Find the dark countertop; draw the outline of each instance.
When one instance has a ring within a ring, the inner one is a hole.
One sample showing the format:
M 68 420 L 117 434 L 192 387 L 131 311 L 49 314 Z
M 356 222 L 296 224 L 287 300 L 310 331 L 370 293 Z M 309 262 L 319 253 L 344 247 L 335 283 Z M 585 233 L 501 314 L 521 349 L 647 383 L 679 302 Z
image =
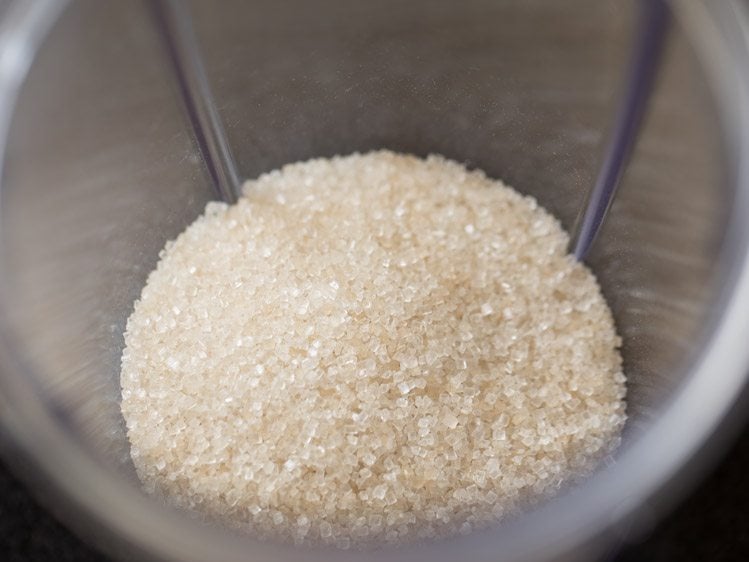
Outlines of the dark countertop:
M 654 531 L 640 543 L 630 546 L 613 557 L 609 562 L 662 561 L 701 561 L 719 562 L 749 559 L 749 428 L 747 428 L 717 468 L 675 512 L 656 527 Z M 31 498 L 25 487 L 0 462 L 0 559 L 10 562 L 21 561 L 47 561 L 106 562 L 109 558 L 97 552 L 69 532 Z

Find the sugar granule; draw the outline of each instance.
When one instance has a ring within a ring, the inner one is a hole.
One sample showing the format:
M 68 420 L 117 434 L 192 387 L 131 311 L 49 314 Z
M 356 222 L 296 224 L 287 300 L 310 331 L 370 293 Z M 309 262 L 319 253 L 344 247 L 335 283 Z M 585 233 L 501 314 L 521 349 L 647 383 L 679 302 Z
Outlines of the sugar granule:
M 173 242 L 168 242 L 127 323 L 121 373 L 122 403 L 134 465 L 147 491 L 261 537 L 342 547 L 395 543 L 465 533 L 497 521 L 589 471 L 616 446 L 625 417 L 625 393 L 618 339 L 610 312 L 590 271 L 566 254 L 567 236 L 556 220 L 529 198 L 482 174 L 435 155 L 424 159 L 380 151 L 292 164 L 245 184 L 243 197 L 233 206 L 215 202 Z

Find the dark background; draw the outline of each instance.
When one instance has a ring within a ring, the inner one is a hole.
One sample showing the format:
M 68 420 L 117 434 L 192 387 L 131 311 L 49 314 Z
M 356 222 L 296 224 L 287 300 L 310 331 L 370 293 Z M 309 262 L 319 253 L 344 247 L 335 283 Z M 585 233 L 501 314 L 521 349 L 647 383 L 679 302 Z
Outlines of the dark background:
M 606 562 L 663 561 L 701 561 L 718 562 L 749 559 L 749 427 L 743 432 L 720 464 L 696 490 L 690 497 L 638 544 L 628 546 Z M 20 561 L 47 561 L 106 562 L 109 558 L 94 550 L 69 532 L 33 499 L 25 487 L 0 462 L 0 560 L 11 562 Z

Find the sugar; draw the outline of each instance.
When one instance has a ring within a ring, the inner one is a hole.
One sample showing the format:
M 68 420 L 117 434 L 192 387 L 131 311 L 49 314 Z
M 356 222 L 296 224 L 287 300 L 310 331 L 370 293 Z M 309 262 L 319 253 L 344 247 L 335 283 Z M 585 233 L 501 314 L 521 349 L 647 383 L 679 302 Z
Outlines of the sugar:
M 193 509 L 264 539 L 347 548 L 452 536 L 484 528 L 551 494 L 610 459 L 625 418 L 625 393 L 618 339 L 611 314 L 590 271 L 566 254 L 567 237 L 556 220 L 529 198 L 482 174 L 435 155 L 424 159 L 382 151 L 292 164 L 247 183 L 238 204 L 209 203 L 204 214 L 164 249 L 127 324 L 121 373 L 122 403 L 134 465 L 146 489 L 182 508 Z

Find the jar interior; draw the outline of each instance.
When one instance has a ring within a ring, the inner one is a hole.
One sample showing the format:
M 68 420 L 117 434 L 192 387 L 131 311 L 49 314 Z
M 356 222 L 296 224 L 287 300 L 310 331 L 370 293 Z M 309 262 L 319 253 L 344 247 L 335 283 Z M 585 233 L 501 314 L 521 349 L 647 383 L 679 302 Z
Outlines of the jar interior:
M 220 5 L 192 1 L 191 9 L 210 81 L 242 176 L 248 179 L 292 161 L 384 148 L 422 155 L 438 153 L 477 168 L 534 197 L 570 230 L 594 176 L 620 92 L 634 24 L 633 5 L 614 1 L 576 0 L 564 3 L 490 0 L 385 2 L 232 0 Z M 175 77 L 147 2 L 107 3 L 84 0 L 70 4 L 42 46 L 23 86 L 11 126 L 0 195 L 0 248 L 6 328 L 39 391 L 39 398 L 85 445 L 90 454 L 137 486 L 119 407 L 119 366 L 125 323 L 162 247 L 197 217 L 215 194 L 188 122 Z M 684 381 L 695 351 L 700 347 L 721 280 L 719 255 L 733 190 L 727 180 L 718 121 L 702 70 L 680 28 L 673 26 L 649 112 L 616 201 L 588 263 L 598 277 L 624 342 L 622 350 L 628 382 L 628 418 L 624 446 L 638 438 Z

